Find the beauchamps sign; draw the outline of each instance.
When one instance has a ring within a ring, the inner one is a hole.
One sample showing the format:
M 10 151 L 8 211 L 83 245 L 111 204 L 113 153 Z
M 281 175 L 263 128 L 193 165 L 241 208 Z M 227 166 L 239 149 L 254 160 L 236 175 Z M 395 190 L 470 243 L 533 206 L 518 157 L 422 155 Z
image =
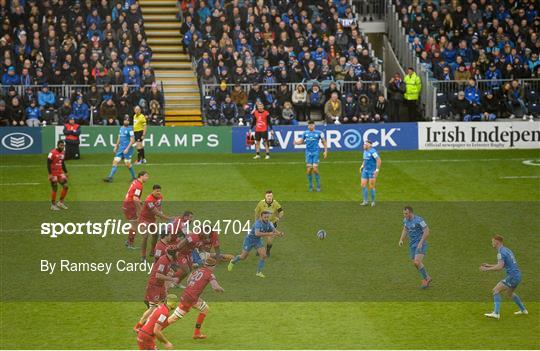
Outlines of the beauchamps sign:
M 202 128 L 184 127 L 149 127 L 144 141 L 144 145 L 147 150 L 151 152 L 214 152 L 227 153 L 231 151 L 230 128 L 222 127 L 206 127 Z M 111 152 L 118 137 L 119 127 L 97 127 L 81 126 L 80 145 L 81 153 L 102 153 Z M 43 136 L 43 149 L 46 150 L 53 148 L 57 141 L 64 138 L 62 126 L 48 127 Z
M 517 121 L 515 122 L 434 122 L 424 122 L 418 123 L 418 148 L 427 150 L 432 149 L 508 149 L 512 148 L 525 149 L 529 149 L 540 148 L 540 122 Z

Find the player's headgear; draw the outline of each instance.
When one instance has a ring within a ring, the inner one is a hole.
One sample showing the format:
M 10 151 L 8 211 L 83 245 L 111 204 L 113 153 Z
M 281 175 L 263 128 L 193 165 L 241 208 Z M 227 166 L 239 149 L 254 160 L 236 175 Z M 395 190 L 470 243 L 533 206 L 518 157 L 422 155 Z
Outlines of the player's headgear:
M 171 310 L 175 309 L 177 305 L 178 299 L 177 295 L 173 294 L 168 294 L 166 298 L 166 302 L 165 302 L 170 311 Z
M 214 267 L 212 266 L 216 266 L 217 262 L 215 258 L 209 257 L 207 257 L 204 261 L 204 265 Z

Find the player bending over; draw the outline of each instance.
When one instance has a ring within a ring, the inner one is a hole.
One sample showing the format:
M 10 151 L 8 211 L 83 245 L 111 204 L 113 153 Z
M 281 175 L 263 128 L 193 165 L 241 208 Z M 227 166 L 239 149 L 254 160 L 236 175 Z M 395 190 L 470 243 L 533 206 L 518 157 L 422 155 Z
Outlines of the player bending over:
M 486 313 L 485 316 L 491 318 L 500 319 L 500 314 L 501 292 L 506 292 L 520 309 L 513 314 L 519 315 L 522 314 L 528 314 L 528 312 L 518 295 L 514 293 L 515 290 L 521 281 L 521 273 L 513 252 L 508 248 L 503 245 L 503 237 L 499 235 L 495 235 L 491 240 L 493 248 L 497 249 L 497 264 L 491 264 L 483 263 L 480 267 L 480 271 L 498 271 L 504 268 L 507 275 L 504 279 L 497 283 L 493 290 L 494 309 L 492 313 Z
M 207 303 L 199 297 L 200 296 L 209 282 L 214 292 L 224 292 L 224 290 L 218 283 L 214 274 L 214 268 L 217 262 L 214 258 L 207 258 L 204 262 L 202 267 L 193 272 L 189 277 L 187 285 L 180 299 L 179 305 L 174 312 L 168 319 L 168 323 L 171 324 L 182 318 L 190 311 L 191 307 L 194 307 L 200 311 L 196 321 L 193 337 L 195 339 L 203 339 L 207 338 L 207 335 L 201 333 L 201 328 L 204 320 L 209 310 Z
M 319 169 L 318 169 L 320 149 L 319 144 L 321 140 L 324 148 L 323 159 L 327 159 L 327 144 L 323 132 L 315 129 L 315 123 L 312 121 L 308 121 L 308 130 L 303 132 L 302 138 L 295 140 L 295 145 L 305 144 L 306 146 L 305 152 L 306 170 L 309 186 L 308 191 L 313 192 L 313 175 L 315 175 L 317 193 L 321 191 L 320 182 Z
M 128 249 L 135 249 L 134 243 L 137 223 L 142 208 L 141 199 L 143 191 L 143 185 L 149 178 L 148 172 L 144 171 L 140 171 L 137 178 L 132 182 L 124 199 L 123 206 L 123 211 L 126 219 L 130 222 L 131 226 L 128 233 L 128 239 L 125 244 Z
M 269 220 L 271 213 L 270 211 L 263 211 L 260 219 L 256 221 L 250 231 L 246 236 L 243 243 L 243 249 L 240 255 L 235 256 L 228 264 L 228 271 L 232 271 L 235 265 L 241 260 L 245 260 L 248 256 L 250 251 L 254 248 L 256 249 L 259 256 L 259 261 L 256 274 L 257 277 L 266 278 L 262 271 L 265 265 L 265 261 L 267 257 L 265 247 L 262 238 L 267 237 L 273 237 L 277 236 L 282 237 L 285 233 L 276 230 L 273 224 Z
M 371 206 L 375 206 L 375 198 L 376 192 L 375 187 L 376 179 L 378 175 L 380 167 L 382 162 L 377 152 L 372 145 L 372 141 L 366 140 L 364 144 L 363 160 L 362 164 L 360 168 L 361 176 L 361 184 L 363 196 L 363 201 L 360 205 L 364 206 L 368 205 L 368 184 L 371 195 Z
M 169 294 L 164 301 L 157 306 L 152 312 L 146 321 L 137 332 L 137 339 L 139 350 L 156 350 L 157 348 L 155 342 L 156 337 L 162 343 L 166 349 L 174 349 L 173 345 L 164 335 L 162 331 L 169 325 L 168 319 L 170 312 L 174 310 L 177 306 L 177 296 L 173 294 Z
M 152 269 L 150 273 L 146 288 L 145 297 L 144 301 L 147 306 L 147 310 L 144 312 L 139 321 L 134 328 L 136 332 L 147 320 L 147 319 L 160 302 L 166 298 L 167 292 L 166 282 L 171 282 L 175 283 L 177 279 L 172 276 L 172 272 L 174 274 L 176 250 L 174 247 L 168 247 L 165 255 L 161 256 L 152 266 Z
M 139 231 L 142 236 L 141 253 L 141 261 L 146 262 L 147 249 L 148 235 L 151 235 L 150 255 L 153 255 L 155 244 L 157 243 L 158 233 L 153 233 L 148 229 L 157 229 L 157 225 L 153 226 L 150 224 L 156 224 L 156 216 L 164 220 L 169 220 L 169 217 L 162 213 L 162 204 L 163 198 L 161 194 L 161 186 L 156 183 L 153 187 L 152 193 L 147 197 L 141 210 L 138 223 L 139 223 Z
M 64 153 L 65 143 L 62 139 L 57 142 L 57 147 L 49 152 L 47 161 L 48 179 L 51 185 L 51 210 L 58 211 L 61 209 L 68 209 L 64 202 L 66 196 L 68 191 L 67 176 L 67 171 L 64 160 Z M 60 201 L 56 203 L 56 198 L 58 187 L 58 183 L 63 187 L 60 196 Z
M 112 182 L 114 176 L 117 170 L 118 163 L 123 159 L 125 164 L 129 171 L 133 181 L 136 179 L 135 174 L 133 167 L 131 163 L 131 158 L 133 154 L 133 145 L 135 141 L 134 133 L 132 127 L 129 125 L 130 121 L 129 117 L 125 117 L 123 123 L 123 125 L 120 129 L 118 137 L 114 147 L 113 151 L 115 155 L 113 159 L 112 168 L 108 176 L 102 180 L 106 182 Z
M 404 216 L 402 233 L 399 242 L 399 246 L 401 247 L 406 236 L 409 236 L 409 254 L 415 267 L 416 267 L 422 278 L 421 288 L 428 288 L 432 279 L 428 274 L 424 266 L 423 261 L 425 255 L 428 247 L 427 239 L 430 233 L 429 229 L 423 218 L 414 214 L 412 207 L 406 206 L 403 211 Z

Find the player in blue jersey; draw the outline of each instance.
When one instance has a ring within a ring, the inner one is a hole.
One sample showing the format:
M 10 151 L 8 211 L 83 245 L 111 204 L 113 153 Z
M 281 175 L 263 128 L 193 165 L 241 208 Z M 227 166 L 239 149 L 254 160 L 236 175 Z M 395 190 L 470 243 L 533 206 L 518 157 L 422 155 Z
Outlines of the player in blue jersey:
M 371 193 L 371 206 L 375 206 L 375 197 L 376 193 L 375 186 L 376 181 L 382 161 L 377 152 L 372 146 L 373 142 L 368 140 L 364 142 L 363 162 L 360 168 L 361 176 L 361 184 L 363 195 L 363 201 L 360 205 L 364 206 L 368 205 L 368 186 Z
M 135 141 L 134 133 L 132 127 L 128 124 L 130 124 L 130 119 L 126 117 L 123 122 L 123 125 L 120 129 L 118 137 L 113 151 L 115 155 L 113 159 L 112 168 L 109 175 L 103 179 L 106 182 L 112 182 L 114 176 L 117 170 L 118 163 L 123 159 L 130 173 L 133 180 L 137 179 L 131 162 L 131 158 L 133 153 L 133 145 Z
M 406 206 L 403 211 L 404 216 L 402 233 L 399 242 L 400 248 L 408 235 L 409 243 L 409 254 L 410 258 L 420 274 L 422 278 L 421 288 L 428 288 L 432 279 L 428 274 L 424 265 L 423 260 L 428 247 L 427 239 L 430 233 L 429 228 L 423 218 L 414 214 L 412 207 Z
M 241 254 L 234 257 L 228 264 L 228 271 L 232 271 L 235 265 L 241 260 L 245 260 L 248 256 L 250 251 L 254 248 L 256 249 L 259 256 L 259 261 L 256 274 L 257 277 L 265 278 L 265 276 L 262 272 L 267 257 L 265 243 L 264 245 L 263 237 L 274 237 L 278 236 L 280 237 L 284 235 L 284 233 L 277 230 L 276 229 L 270 220 L 271 211 L 263 211 L 260 218 L 255 223 L 245 237 Z
M 485 263 L 480 266 L 480 271 L 498 271 L 504 268 L 506 272 L 506 277 L 498 283 L 493 289 L 494 309 L 492 313 L 486 313 L 485 316 L 491 318 L 500 319 L 500 314 L 501 292 L 507 292 L 509 295 L 519 308 L 519 311 L 515 312 L 515 315 L 528 314 L 528 312 L 518 295 L 514 293 L 514 291 L 521 281 L 521 273 L 513 252 L 503 245 L 503 237 L 499 235 L 495 235 L 491 240 L 493 248 L 497 249 L 497 264 L 489 264 Z
M 316 191 L 320 193 L 320 179 L 318 167 L 320 150 L 319 141 L 322 141 L 323 147 L 324 147 L 323 158 L 327 159 L 327 143 L 322 131 L 315 130 L 315 123 L 312 121 L 308 121 L 308 130 L 302 134 L 302 138 L 295 140 L 296 145 L 306 144 L 305 156 L 307 171 L 307 175 L 309 186 L 309 192 L 313 191 L 313 175 L 315 176 L 316 184 Z

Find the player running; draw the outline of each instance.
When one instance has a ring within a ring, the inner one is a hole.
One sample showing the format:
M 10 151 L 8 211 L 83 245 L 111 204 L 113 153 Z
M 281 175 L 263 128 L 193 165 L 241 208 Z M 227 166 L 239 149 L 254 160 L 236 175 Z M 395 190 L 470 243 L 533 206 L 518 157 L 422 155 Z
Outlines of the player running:
M 258 203 L 255 209 L 255 220 L 260 219 L 262 212 L 266 210 L 271 212 L 270 220 L 276 229 L 280 219 L 282 218 L 284 214 L 282 206 L 280 205 L 278 201 L 274 199 L 272 190 L 267 190 L 265 194 L 265 198 Z M 274 237 L 266 237 L 266 252 L 268 257 L 270 257 L 270 252 L 273 245 L 273 241 Z
M 51 185 L 51 205 L 50 209 L 54 211 L 58 211 L 61 209 L 68 209 L 64 202 L 66 196 L 68 191 L 67 176 L 67 171 L 64 160 L 64 153 L 65 143 L 62 139 L 57 142 L 57 147 L 49 152 L 47 161 L 48 179 Z M 60 196 L 60 201 L 56 203 L 56 197 L 59 183 L 63 187 Z
M 491 264 L 483 263 L 480 267 L 480 271 L 498 271 L 504 268 L 507 274 L 505 278 L 499 282 L 497 284 L 493 289 L 494 310 L 490 313 L 486 313 L 485 316 L 491 318 L 500 319 L 501 292 L 507 292 L 508 294 L 519 308 L 520 309 L 513 314 L 519 315 L 524 314 L 528 314 L 528 312 L 518 295 L 514 293 L 515 290 L 521 281 L 521 273 L 513 252 L 508 248 L 503 245 L 503 237 L 499 235 L 495 235 L 491 241 L 493 248 L 497 249 L 497 264 Z
M 129 171 L 133 181 L 136 179 L 135 174 L 133 167 L 131 163 L 131 158 L 133 154 L 133 145 L 135 141 L 134 133 L 132 128 L 129 124 L 131 120 L 127 117 L 123 120 L 123 125 L 120 129 L 113 151 L 115 155 L 113 159 L 112 168 L 108 176 L 102 180 L 106 182 L 112 182 L 114 176 L 117 171 L 117 167 L 119 162 L 123 159 L 125 164 Z
M 168 320 L 170 311 L 174 310 L 177 306 L 177 296 L 173 294 L 169 294 L 164 301 L 157 306 L 150 315 L 145 324 L 141 326 L 137 333 L 137 339 L 139 350 L 156 350 L 155 338 L 156 338 L 163 343 L 166 349 L 173 349 L 174 347 L 172 343 L 166 338 L 162 332 L 169 324 Z
M 322 141 L 323 147 L 324 147 L 323 158 L 327 159 L 327 143 L 322 131 L 315 130 L 315 123 L 312 121 L 308 121 L 308 130 L 303 132 L 302 138 L 295 140 L 295 145 L 306 144 L 305 154 L 305 158 L 307 170 L 307 175 L 309 187 L 309 191 L 313 192 L 313 174 L 315 175 L 316 185 L 316 191 L 320 192 L 321 189 L 320 184 L 320 179 L 318 167 L 320 150 L 319 141 Z
M 406 236 L 408 235 L 409 239 L 409 253 L 410 257 L 413 261 L 413 263 L 422 277 L 422 281 L 421 288 L 424 289 L 428 288 L 432 279 L 428 274 L 424 266 L 423 261 L 425 255 L 428 247 L 427 239 L 430 233 L 429 228 L 423 218 L 414 214 L 412 207 L 406 206 L 403 211 L 404 216 L 402 233 L 399 242 L 399 246 L 401 247 Z
M 269 219 L 271 215 L 271 211 L 263 211 L 260 219 L 258 219 L 252 227 L 250 231 L 246 236 L 243 243 L 243 249 L 240 255 L 235 256 L 228 264 L 228 271 L 232 271 L 235 265 L 241 260 L 245 260 L 248 256 L 250 251 L 254 248 L 256 249 L 259 256 L 259 261 L 256 274 L 257 277 L 266 278 L 262 271 L 265 265 L 265 261 L 267 257 L 266 249 L 262 240 L 263 237 L 273 237 L 277 236 L 281 237 L 285 234 L 277 230 Z
M 158 217 L 164 220 L 169 220 L 169 217 L 162 212 L 162 204 L 163 198 L 161 194 L 161 186 L 156 183 L 153 187 L 152 193 L 146 198 L 139 217 L 138 224 L 139 222 L 138 228 L 142 236 L 141 255 L 141 261 L 146 262 L 148 236 L 150 233 L 151 237 L 150 255 L 153 255 L 154 246 L 157 243 L 158 233 L 152 230 L 157 230 L 156 217 Z
M 201 333 L 201 328 L 204 320 L 209 310 L 207 303 L 199 297 L 200 296 L 209 282 L 214 292 L 224 292 L 224 290 L 218 283 L 214 274 L 214 269 L 217 263 L 215 259 L 211 258 L 207 258 L 204 262 L 203 266 L 192 273 L 188 280 L 187 287 L 185 288 L 181 297 L 179 305 L 174 312 L 168 319 L 168 323 L 171 324 L 182 318 L 194 307 L 200 311 L 196 321 L 193 337 L 195 339 L 206 339 L 207 335 Z
M 145 298 L 144 302 L 147 306 L 147 310 L 143 314 L 141 318 L 134 328 L 135 332 L 145 323 L 152 312 L 158 305 L 161 301 L 165 300 L 167 293 L 167 289 L 166 282 L 171 282 L 176 283 L 178 280 L 171 275 L 176 268 L 174 264 L 175 263 L 176 249 L 171 246 L 167 248 L 166 254 L 162 256 L 153 264 L 146 287 Z
M 130 222 L 131 226 L 128 233 L 128 240 L 124 243 L 128 249 L 135 249 L 134 244 L 136 229 L 137 222 L 142 208 L 141 199 L 143 191 L 143 185 L 149 178 L 148 172 L 144 171 L 140 171 L 137 178 L 132 182 L 124 199 L 123 206 L 123 211 L 126 219 Z
M 375 198 L 376 192 L 375 188 L 376 178 L 378 175 L 380 167 L 382 162 L 376 150 L 372 146 L 373 142 L 368 140 L 367 139 L 364 143 L 363 161 L 360 168 L 361 176 L 361 184 L 363 195 L 363 201 L 360 205 L 364 206 L 368 205 L 368 184 L 371 195 L 371 207 L 375 206 Z

